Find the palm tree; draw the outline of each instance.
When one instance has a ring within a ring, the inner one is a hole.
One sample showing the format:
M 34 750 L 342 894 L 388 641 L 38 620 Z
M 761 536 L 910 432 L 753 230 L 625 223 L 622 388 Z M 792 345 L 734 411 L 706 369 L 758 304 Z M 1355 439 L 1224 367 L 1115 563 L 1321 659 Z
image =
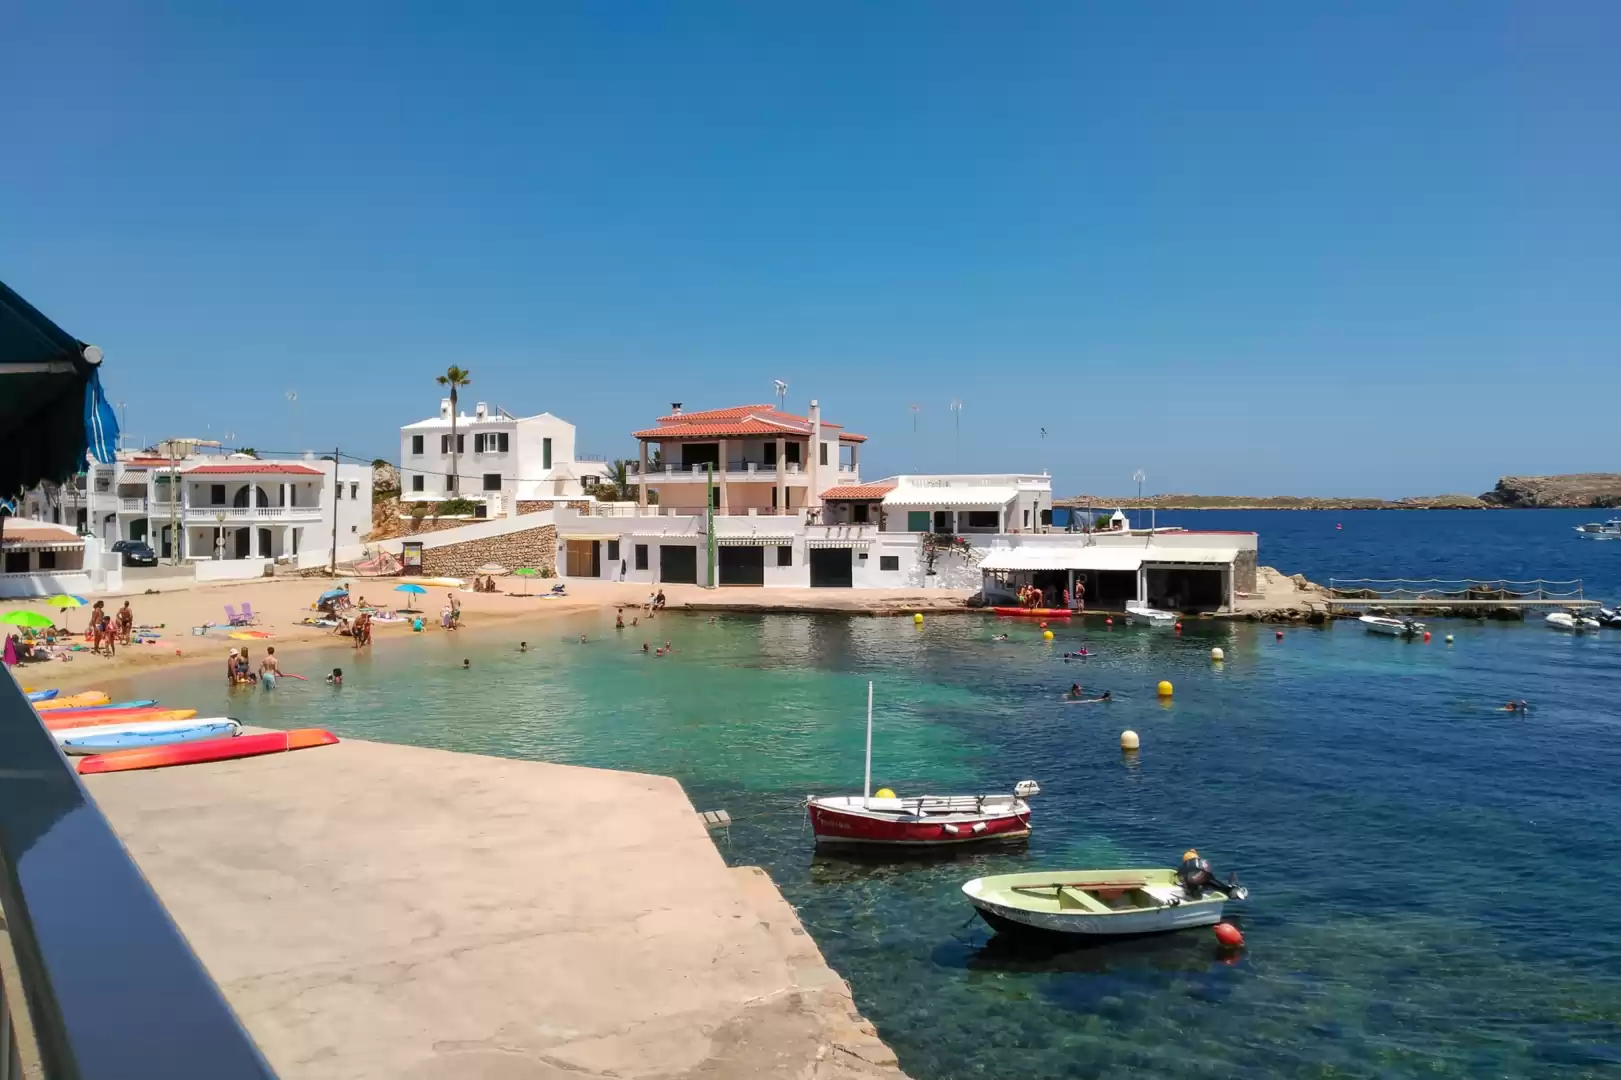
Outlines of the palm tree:
M 623 501 L 634 499 L 633 487 L 630 483 L 629 479 L 632 462 L 627 459 L 614 459 L 609 468 L 609 480 L 615 490 L 616 498 Z
M 470 372 L 455 365 L 451 365 L 444 374 L 436 377 L 438 385 L 449 387 L 450 396 L 451 426 L 452 483 L 450 487 L 454 497 L 460 497 L 459 484 L 459 454 L 457 440 L 458 389 L 471 383 Z

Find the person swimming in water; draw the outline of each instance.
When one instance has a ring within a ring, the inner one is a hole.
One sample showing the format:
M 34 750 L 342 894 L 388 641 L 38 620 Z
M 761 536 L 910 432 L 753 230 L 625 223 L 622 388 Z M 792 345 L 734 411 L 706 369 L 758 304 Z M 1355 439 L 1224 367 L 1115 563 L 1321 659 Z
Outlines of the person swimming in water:
M 1081 700 L 1083 692 L 1081 686 L 1077 683 L 1073 683 L 1068 692 L 1068 697 L 1073 700 Z
M 330 674 L 326 678 L 326 683 L 336 686 L 341 686 L 343 679 L 342 668 L 334 668 Z
M 464 657 L 463 666 L 463 670 L 466 670 L 470 669 L 470 659 Z
M 1527 712 L 1529 709 L 1529 702 L 1522 699 L 1517 701 L 1512 700 L 1506 703 L 1501 711 L 1510 712 Z
M 621 613 L 616 613 L 615 631 L 621 631 L 625 629 L 625 624 Z
M 641 651 L 643 654 L 647 654 L 650 652 L 649 643 L 644 642 L 641 647 Z
M 997 642 L 1004 642 L 1009 640 L 1009 635 L 1005 633 L 1001 633 L 993 636 L 991 640 Z
M 528 649 L 526 641 L 521 641 L 519 645 L 519 652 L 527 652 Z

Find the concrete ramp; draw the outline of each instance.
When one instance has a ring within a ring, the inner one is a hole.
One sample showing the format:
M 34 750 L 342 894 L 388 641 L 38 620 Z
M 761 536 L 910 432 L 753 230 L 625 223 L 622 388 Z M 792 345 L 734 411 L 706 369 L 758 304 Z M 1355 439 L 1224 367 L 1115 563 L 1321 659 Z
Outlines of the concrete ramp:
M 285 1080 L 442 1080 L 575 1080 L 593 1076 L 631 1078 L 901 1078 L 894 1061 L 762 870 L 727 868 L 678 783 L 664 778 L 347 740 L 335 746 L 242 761 L 87 778 L 89 789 L 272 1064 Z

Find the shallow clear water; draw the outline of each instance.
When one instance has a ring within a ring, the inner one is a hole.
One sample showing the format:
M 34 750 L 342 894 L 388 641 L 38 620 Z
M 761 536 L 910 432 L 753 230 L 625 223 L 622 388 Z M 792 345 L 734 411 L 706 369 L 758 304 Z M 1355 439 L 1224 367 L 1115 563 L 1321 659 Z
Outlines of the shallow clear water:
M 1349 623 L 1321 630 L 1194 624 L 1183 635 L 1087 622 L 1042 645 L 1036 628 L 976 616 L 932 617 L 920 631 L 905 620 L 784 616 L 720 618 L 671 614 L 621 637 L 598 615 L 478 636 L 426 635 L 364 655 L 333 653 L 348 675 L 340 692 L 317 683 L 230 693 L 210 671 L 148 679 L 128 688 L 272 727 L 327 725 L 343 735 L 676 775 L 700 809 L 725 808 L 735 817 L 727 859 L 766 866 L 909 1072 L 920 1080 L 968 1077 L 1074 1077 L 1141 1067 L 1167 1077 L 1290 1076 L 1621 1076 L 1621 907 L 1613 897 L 1621 853 L 1621 631 L 1577 638 L 1530 626 L 1451 622 L 1428 644 L 1368 636 Z M 970 917 L 957 888 L 977 874 L 1060 866 L 1170 865 L 1191 844 L 1252 888 L 1239 917 L 1249 948 L 1224 961 L 1208 930 L 1063 954 L 1007 948 Z M 805 793 L 860 790 L 866 680 L 877 683 L 874 782 L 906 792 L 994 789 L 1031 777 L 1044 785 L 1029 846 L 930 860 L 879 862 L 815 855 L 799 806 Z M 1317 575 L 1305 514 L 1289 515 L 1303 534 L 1276 546 L 1263 535 L 1263 560 Z M 1073 681 L 1118 695 L 1112 705 L 1065 705 L 1058 696 Z M 1515 543 L 1487 537 L 1436 576 L 1471 574 L 1470 551 Z M 1511 696 L 1537 705 L 1529 720 L 1496 711 Z M 641 657 L 635 646 L 672 639 L 671 658 Z M 1097 655 L 1068 665 L 1058 656 L 1083 640 Z M 1121 755 L 1118 732 L 1139 731 L 1141 753 Z M 1161 677 L 1177 686 L 1169 707 L 1153 697 Z M 1207 660 L 1213 644 L 1228 654 L 1219 668 Z

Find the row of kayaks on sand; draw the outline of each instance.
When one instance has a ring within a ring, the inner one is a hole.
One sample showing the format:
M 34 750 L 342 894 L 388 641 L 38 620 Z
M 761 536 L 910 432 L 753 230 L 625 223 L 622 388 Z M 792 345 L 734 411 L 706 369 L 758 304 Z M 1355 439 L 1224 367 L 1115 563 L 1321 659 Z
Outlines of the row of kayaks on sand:
M 62 696 L 56 689 L 30 690 L 27 695 L 45 727 L 65 753 L 76 757 L 80 774 L 134 770 L 235 759 L 335 743 L 338 737 L 318 728 L 242 735 L 242 724 L 229 717 L 198 717 L 195 709 L 165 708 L 155 698 L 114 702 L 99 690 Z

